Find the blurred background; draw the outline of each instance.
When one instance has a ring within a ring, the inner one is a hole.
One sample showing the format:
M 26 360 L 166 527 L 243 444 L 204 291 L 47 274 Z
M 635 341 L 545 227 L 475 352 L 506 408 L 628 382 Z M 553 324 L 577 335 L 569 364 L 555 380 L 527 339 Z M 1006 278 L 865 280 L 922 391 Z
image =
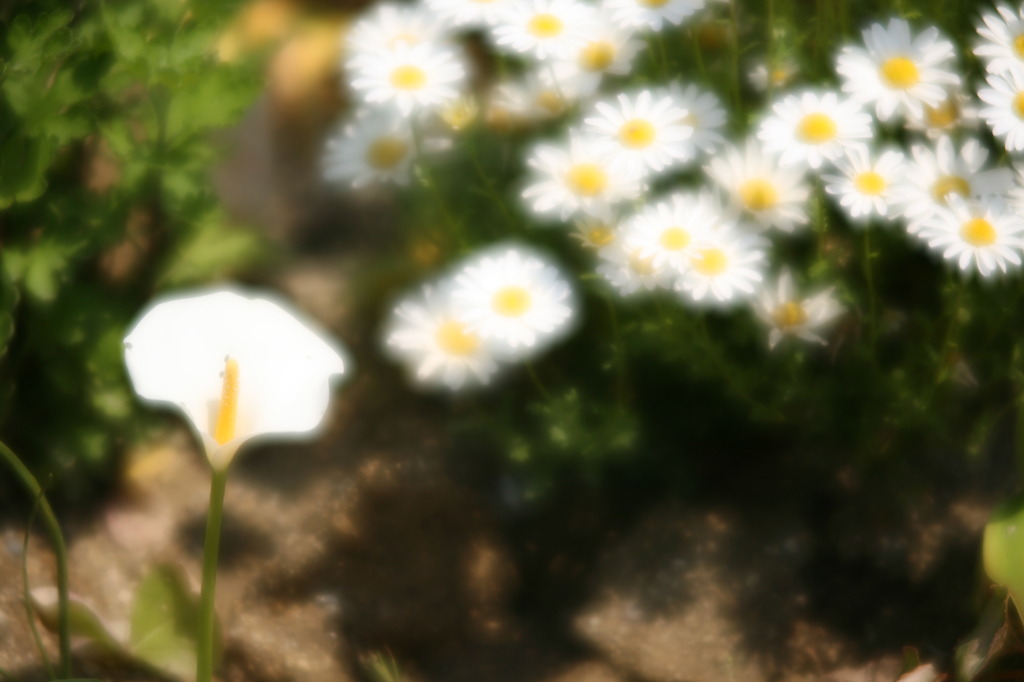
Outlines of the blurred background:
M 218 602 L 224 641 L 223 679 L 251 682 L 302 680 L 608 682 L 894 680 L 918 658 L 953 671 L 958 644 L 982 641 L 1003 623 L 999 599 L 993 616 L 979 562 L 981 532 L 994 505 L 1014 491 L 1021 287 L 957 287 L 945 271 L 896 237 L 880 236 L 879 284 L 884 328 L 876 355 L 863 353 L 860 267 L 849 235 L 837 231 L 790 255 L 848 277 L 851 307 L 824 351 L 770 355 L 754 319 L 709 317 L 701 338 L 682 322 L 651 329 L 645 321 L 665 317 L 657 301 L 639 304 L 609 319 L 607 296 L 583 282 L 582 327 L 529 371 L 509 373 L 498 391 L 451 397 L 417 393 L 380 350 L 380 327 L 394 296 L 468 248 L 445 230 L 422 182 L 404 192 L 345 193 L 321 179 L 323 143 L 347 107 L 338 69 L 343 33 L 361 4 L 273 0 L 223 1 L 0 2 L 0 439 L 20 455 L 46 488 L 68 534 L 72 589 L 116 630 L 127 626 L 136 589 L 154 566 L 174 565 L 193 586 L 197 582 L 209 473 L 180 417 L 142 407 L 128 385 L 121 353 L 125 329 L 153 295 L 225 280 L 281 291 L 336 334 L 354 357 L 354 371 L 337 393 L 325 438 L 313 444 L 255 448 L 238 459 L 228 492 Z M 722 77 L 762 32 L 769 10 L 790 59 L 810 78 L 828 78 L 831 52 L 866 20 L 914 3 L 775 2 L 712 7 L 669 54 L 703 51 L 704 65 L 681 59 L 681 75 L 731 95 Z M 21 603 L 23 563 L 33 586 L 52 584 L 52 558 L 41 535 L 23 546 L 32 500 L 0 471 L 0 666 L 11 680 L 46 680 Z M 131 661 L 82 653 L 75 669 L 110 680 L 149 680 L 168 675 Z M 472 130 L 477 158 L 501 186 L 513 184 L 517 171 L 501 161 L 518 134 L 487 144 L 483 119 Z M 964 47 L 980 4 L 949 1 L 933 18 Z M 459 196 L 471 159 L 457 155 L 438 162 L 442 196 Z M 764 96 L 745 83 L 731 133 L 745 130 Z M 471 244 L 487 244 L 495 221 L 485 207 L 469 207 Z M 575 266 L 583 256 L 567 241 L 540 232 L 525 235 Z M 609 341 L 613 322 L 630 338 L 623 358 Z M 487 81 L 497 67 L 479 54 L 478 80 Z M 1013 663 L 1021 647 L 991 650 Z

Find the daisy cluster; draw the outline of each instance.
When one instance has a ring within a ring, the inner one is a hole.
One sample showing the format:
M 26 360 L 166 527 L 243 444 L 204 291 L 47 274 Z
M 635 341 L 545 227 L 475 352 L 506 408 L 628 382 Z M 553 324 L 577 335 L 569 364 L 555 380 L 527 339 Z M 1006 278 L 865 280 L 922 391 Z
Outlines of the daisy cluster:
M 424 385 L 458 390 L 464 386 L 486 384 L 500 367 L 509 363 L 527 361 L 567 334 L 570 329 L 575 312 L 574 294 L 563 273 L 551 261 L 525 246 L 509 243 L 494 246 L 456 265 L 450 273 L 406 296 L 396 305 L 386 326 L 386 346 L 391 355 L 406 365 L 416 381 Z
M 517 199 L 538 224 L 565 226 L 594 254 L 594 272 L 623 298 L 664 290 L 691 309 L 749 306 L 766 325 L 770 347 L 787 335 L 825 344 L 821 332 L 843 312 L 830 288 L 802 296 L 776 247 L 809 231 L 812 197 L 827 197 L 855 229 L 903 229 L 909 238 L 966 274 L 995 278 L 1019 269 L 1024 246 L 1024 181 L 1011 168 L 997 165 L 982 140 L 982 121 L 1010 152 L 1024 151 L 1024 11 L 1001 6 L 982 17 L 974 52 L 987 67 L 987 86 L 973 93 L 959 73 L 957 50 L 935 27 L 915 27 L 899 17 L 867 26 L 858 42 L 841 47 L 834 59 L 840 87 L 800 87 L 793 64 L 755 67 L 749 82 L 773 97 L 746 137 L 727 141 L 728 112 L 713 91 L 677 80 L 630 82 L 643 51 L 659 45 L 659 33 L 709 11 L 700 0 L 425 0 L 419 5 L 381 4 L 355 22 L 346 40 L 345 78 L 359 105 L 326 146 L 325 174 L 341 184 L 406 183 L 417 157 L 451 146 L 442 138 L 482 118 L 494 132 L 562 131 L 521 148 L 526 173 Z M 499 362 L 524 358 L 549 344 L 573 315 L 570 292 L 556 265 L 516 244 L 472 257 L 441 284 L 432 284 L 397 306 L 387 342 L 423 379 L 453 388 L 488 380 Z M 462 46 L 481 38 L 504 67 L 497 78 L 470 78 L 471 65 Z M 523 323 L 504 305 L 507 286 L 526 293 L 542 323 Z

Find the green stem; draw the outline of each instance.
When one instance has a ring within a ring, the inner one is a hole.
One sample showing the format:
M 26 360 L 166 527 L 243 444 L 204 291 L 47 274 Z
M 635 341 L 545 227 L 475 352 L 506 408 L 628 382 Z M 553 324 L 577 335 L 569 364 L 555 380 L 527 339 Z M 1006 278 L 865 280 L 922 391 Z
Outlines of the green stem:
M 38 501 L 43 521 L 53 547 L 57 570 L 58 610 L 58 633 L 60 653 L 59 675 L 63 678 L 71 679 L 71 653 L 69 625 L 67 553 L 61 530 L 53 511 L 36 479 L 7 446 L 0 441 L 0 456 L 10 467 L 28 490 Z
M 1018 386 L 1016 423 L 1015 426 L 1016 435 L 1015 452 L 1019 484 L 1024 481 L 1024 390 Z
M 666 80 L 672 78 L 672 73 L 669 67 L 669 63 L 662 31 L 659 31 L 654 34 L 654 39 L 663 76 Z
M 518 231 L 520 226 L 515 220 L 512 214 L 491 179 L 490 176 L 484 169 L 478 158 L 476 150 L 476 140 L 470 145 L 469 154 L 470 160 L 482 182 L 485 193 L 494 203 L 512 231 Z M 493 228 L 493 224 L 489 221 L 486 223 Z
M 615 353 L 616 381 L 616 397 L 617 405 L 621 408 L 625 405 L 626 382 L 626 359 L 623 339 L 618 322 L 615 304 L 611 297 L 606 297 L 606 302 L 609 313 L 609 317 Z
M 28 570 L 29 544 L 32 529 L 40 507 L 41 498 L 36 497 L 25 530 L 22 548 L 22 577 L 24 604 L 27 619 L 33 639 L 44 665 L 48 678 L 54 679 L 55 677 L 50 657 L 43 643 L 36 623 L 36 619 L 30 591 L 30 582 Z
M 699 42 L 697 38 L 696 34 L 692 28 L 689 29 L 690 37 L 694 52 L 694 59 L 698 67 L 702 82 L 706 84 L 708 80 L 706 69 L 703 58 Z
M 535 387 L 541 395 L 544 400 L 549 401 L 551 396 L 539 378 L 532 363 L 527 361 L 525 364 L 530 378 Z
M 956 343 L 956 337 L 959 331 L 961 319 L 961 307 L 964 301 L 965 285 L 964 280 L 957 280 L 953 285 L 956 289 L 952 309 L 951 317 L 938 354 L 937 369 L 932 392 L 933 397 L 939 385 L 945 380 L 948 368 L 947 359 L 950 351 Z
M 212 682 L 215 629 L 215 611 L 214 607 L 218 557 L 222 521 L 223 505 L 227 479 L 227 467 L 212 470 L 210 497 L 203 557 L 203 567 L 197 647 L 197 682 Z
M 868 290 L 869 304 L 869 327 L 870 339 L 873 359 L 877 353 L 877 301 L 873 278 L 872 257 L 870 239 L 871 227 L 867 225 L 864 229 L 863 250 L 863 270 Z
M 423 136 L 421 129 L 415 122 L 410 122 L 411 132 L 416 152 L 415 163 L 421 174 L 421 180 L 428 188 L 432 198 L 436 202 L 437 210 L 448 229 L 450 234 L 455 234 L 462 247 L 466 248 L 468 244 L 461 222 L 456 220 L 451 213 L 439 186 L 435 175 L 431 166 L 426 159 Z
M 740 47 L 739 24 L 736 7 L 738 0 L 732 0 L 729 4 L 730 12 L 730 19 L 732 27 L 732 60 L 733 90 L 734 104 L 737 111 L 741 110 L 741 89 L 740 82 L 741 78 L 740 69 Z

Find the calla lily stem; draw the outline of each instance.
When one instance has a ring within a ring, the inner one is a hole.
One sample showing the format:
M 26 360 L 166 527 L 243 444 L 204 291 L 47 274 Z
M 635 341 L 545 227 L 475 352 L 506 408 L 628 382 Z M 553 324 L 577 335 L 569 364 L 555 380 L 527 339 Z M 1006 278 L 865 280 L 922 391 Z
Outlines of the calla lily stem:
M 212 682 L 215 638 L 215 613 L 214 604 L 223 507 L 227 478 L 227 467 L 212 467 L 212 478 L 203 557 L 203 568 L 197 646 L 197 682 Z
M 64 541 L 59 524 L 37 480 L 13 452 L 0 441 L 0 457 L 7 463 L 30 493 L 38 502 L 41 515 L 53 548 L 57 570 L 58 610 L 58 633 L 60 652 L 59 674 L 62 679 L 71 679 L 71 651 L 70 642 L 67 555 Z

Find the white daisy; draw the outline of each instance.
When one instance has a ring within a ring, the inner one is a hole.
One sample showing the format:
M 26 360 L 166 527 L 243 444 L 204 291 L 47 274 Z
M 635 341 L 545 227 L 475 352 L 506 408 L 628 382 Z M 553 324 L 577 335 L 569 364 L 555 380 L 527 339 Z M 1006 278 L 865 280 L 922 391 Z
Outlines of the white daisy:
M 415 380 L 425 386 L 445 387 L 452 390 L 463 389 L 468 383 L 487 384 L 499 367 L 491 349 L 478 334 L 471 330 L 460 320 L 450 292 L 428 285 L 415 295 L 403 298 L 393 310 L 385 328 L 386 349 L 407 366 Z
M 573 292 L 561 271 L 553 262 L 522 246 L 505 244 L 491 249 L 473 258 L 459 270 L 454 279 L 453 297 L 460 307 L 460 316 L 471 330 L 500 345 L 513 357 L 524 359 L 566 334 L 576 311 Z
M 786 335 L 793 336 L 823 345 L 827 343 L 818 333 L 841 313 L 843 309 L 833 295 L 833 288 L 829 288 L 809 297 L 800 298 L 794 288 L 791 274 L 788 269 L 783 269 L 779 277 L 775 293 L 765 286 L 754 309 L 759 318 L 769 326 L 769 348 L 773 349 Z
M 589 26 L 597 20 L 594 8 L 577 0 L 513 0 L 502 13 L 500 21 L 491 27 L 491 34 L 497 50 L 514 53 L 526 53 L 542 60 L 555 57 L 564 57 L 575 53 L 586 41 Z
M 545 122 L 564 115 L 583 94 L 581 88 L 590 88 L 589 84 L 575 74 L 559 74 L 547 69 L 528 71 L 524 76 L 511 80 L 499 81 L 491 90 L 487 100 L 486 114 L 488 123 L 492 128 L 502 131 L 515 130 L 537 123 Z
M 687 111 L 682 122 L 693 130 L 689 141 L 695 147 L 705 153 L 712 153 L 726 141 L 721 132 L 727 121 L 727 114 L 716 95 L 691 84 L 684 87 L 677 81 L 671 81 L 668 85 L 668 90 L 676 99 L 679 107 Z
M 987 71 L 998 72 L 1010 69 L 1024 67 L 1024 6 L 1015 11 L 1006 5 L 999 5 L 995 8 L 996 13 L 982 13 L 983 25 L 977 26 L 977 32 L 984 39 L 975 46 L 974 53 L 986 63 Z
M 1024 150 L 1024 66 L 1001 73 L 989 73 L 987 78 L 988 88 L 981 88 L 978 92 L 978 97 L 988 105 L 978 113 L 987 123 L 996 137 L 1002 139 L 1007 150 L 1017 152 Z
M 708 194 L 693 195 L 679 193 L 649 206 L 629 219 L 625 226 L 627 244 L 640 248 L 640 253 L 645 259 L 649 258 L 652 266 L 657 270 L 665 270 L 668 274 L 677 276 L 686 270 L 702 245 L 708 232 L 716 230 L 723 221 L 721 208 Z
M 1021 255 L 1024 250 L 1024 220 L 1000 198 L 994 197 L 978 200 L 964 200 L 957 196 L 949 197 L 948 207 L 932 214 L 921 230 L 921 236 L 930 248 L 940 253 L 944 259 L 954 261 L 962 271 L 975 270 L 985 278 L 1006 271 L 1021 266 Z
M 363 112 L 327 140 L 323 160 L 323 173 L 327 180 L 358 188 L 376 182 L 393 182 L 401 185 L 408 181 L 411 164 L 415 154 L 414 142 L 408 121 L 393 113 Z
M 747 77 L 749 82 L 758 92 L 766 92 L 770 90 L 780 90 L 793 81 L 798 72 L 798 65 L 791 60 L 781 60 L 770 64 L 765 61 L 757 62 L 749 71 Z
M 692 134 L 692 129 L 682 123 L 687 111 L 678 107 L 673 97 L 665 91 L 644 90 L 635 95 L 619 94 L 616 102 L 600 101 L 594 104 L 594 115 L 585 119 L 585 123 L 612 165 L 627 173 L 641 175 L 651 171 L 659 171 L 693 156 L 694 151 L 688 140 Z
M 564 59 L 555 65 L 555 70 L 570 69 L 587 74 L 596 83 L 605 74 L 624 76 L 629 73 L 636 56 L 644 46 L 643 42 L 634 38 L 633 32 L 610 21 L 598 14 L 595 21 L 588 25 L 582 42 L 578 48 Z
M 812 168 L 818 169 L 825 160 L 833 160 L 846 148 L 861 144 L 872 135 L 871 116 L 863 111 L 858 103 L 852 100 L 841 100 L 835 92 L 820 93 L 806 91 L 798 95 L 790 95 L 775 103 L 772 108 L 772 114 L 765 119 L 759 128 L 758 135 L 767 153 L 778 153 L 781 165 L 789 165 L 805 162 Z
M 405 115 L 418 111 L 435 109 L 458 97 L 467 73 L 461 53 L 450 47 L 441 44 L 421 43 L 414 45 L 399 43 L 393 50 L 359 54 L 350 61 L 351 87 L 362 95 L 366 102 L 393 105 Z
M 635 176 L 610 168 L 605 160 L 603 149 L 588 138 L 570 136 L 568 144 L 561 145 L 539 144 L 528 156 L 528 164 L 533 170 L 533 179 L 521 195 L 535 213 L 552 215 L 564 220 L 574 213 L 581 212 L 596 214 L 604 213 L 614 204 L 637 197 L 643 190 Z
M 745 216 L 751 219 L 764 228 L 775 228 L 785 232 L 791 232 L 809 221 L 804 207 L 809 196 L 809 190 L 805 182 L 805 172 L 799 167 L 781 167 L 773 156 L 764 154 L 756 141 L 748 139 L 743 148 L 731 147 L 711 159 L 707 172 L 729 197 L 731 204 Z
M 413 45 L 438 41 L 443 39 L 445 34 L 444 24 L 440 22 L 435 14 L 426 11 L 420 6 L 399 5 L 391 3 L 384 3 L 362 14 L 352 25 L 344 39 L 347 55 L 371 54 L 384 50 L 392 50 L 400 44 Z
M 767 242 L 759 236 L 749 234 L 737 226 L 724 222 L 719 228 L 704 235 L 688 267 L 676 283 L 675 288 L 688 300 L 698 304 L 716 306 L 728 306 L 754 294 L 763 278 L 763 271 L 765 267 Z
M 911 146 L 911 159 L 898 192 L 903 214 L 908 223 L 906 228 L 910 234 L 915 234 L 924 221 L 933 213 L 944 209 L 949 196 L 958 195 L 966 199 L 1005 193 L 1013 184 L 1013 172 L 1006 168 L 987 168 L 988 152 L 977 139 L 968 139 L 957 148 L 949 137 L 942 137 L 936 143 L 934 148 L 921 144 Z
M 426 6 L 438 16 L 441 20 L 454 27 L 466 29 L 482 28 L 493 25 L 499 21 L 502 12 L 506 10 L 512 0 L 426 0 Z
M 921 116 L 908 116 L 905 127 L 909 130 L 922 132 L 927 136 L 933 139 L 952 134 L 959 130 L 976 130 L 978 121 L 978 106 L 973 94 L 967 93 L 960 87 L 948 89 L 944 100 L 936 106 L 924 105 Z
M 1024 215 L 1024 166 L 1017 165 L 1013 167 L 1011 186 L 1006 193 L 1006 197 L 1012 208 L 1019 214 Z
M 891 206 L 897 198 L 898 188 L 905 172 L 906 158 L 901 150 L 891 149 L 876 154 L 863 147 L 856 147 L 846 150 L 845 155 L 834 162 L 839 174 L 827 174 L 823 176 L 826 192 L 837 198 L 839 204 L 855 224 L 863 225 L 873 218 L 895 219 Z
M 843 79 L 842 89 L 859 102 L 874 105 L 878 118 L 886 122 L 898 111 L 920 117 L 924 105 L 937 106 L 945 97 L 945 88 L 958 85 L 960 79 L 954 70 L 955 53 L 952 43 L 942 38 L 937 28 L 930 26 L 915 36 L 905 20 L 892 18 L 886 28 L 876 22 L 862 33 L 865 47 L 845 46 L 838 56 L 836 69 Z
M 599 250 L 600 263 L 595 270 L 620 296 L 627 297 L 643 292 L 648 292 L 661 288 L 671 288 L 675 275 L 668 270 L 656 268 L 653 264 L 653 257 L 644 253 L 642 247 L 630 244 L 625 234 L 619 233 L 613 241 Z
M 611 245 L 617 238 L 617 232 L 616 221 L 604 217 L 589 215 L 585 215 L 573 221 L 574 228 L 573 237 L 579 241 L 584 247 L 595 251 Z
M 612 21 L 623 26 L 644 30 L 659 31 L 666 22 L 675 25 L 680 25 L 684 20 L 703 8 L 705 0 L 604 0 L 601 4 L 602 11 L 609 13 Z

